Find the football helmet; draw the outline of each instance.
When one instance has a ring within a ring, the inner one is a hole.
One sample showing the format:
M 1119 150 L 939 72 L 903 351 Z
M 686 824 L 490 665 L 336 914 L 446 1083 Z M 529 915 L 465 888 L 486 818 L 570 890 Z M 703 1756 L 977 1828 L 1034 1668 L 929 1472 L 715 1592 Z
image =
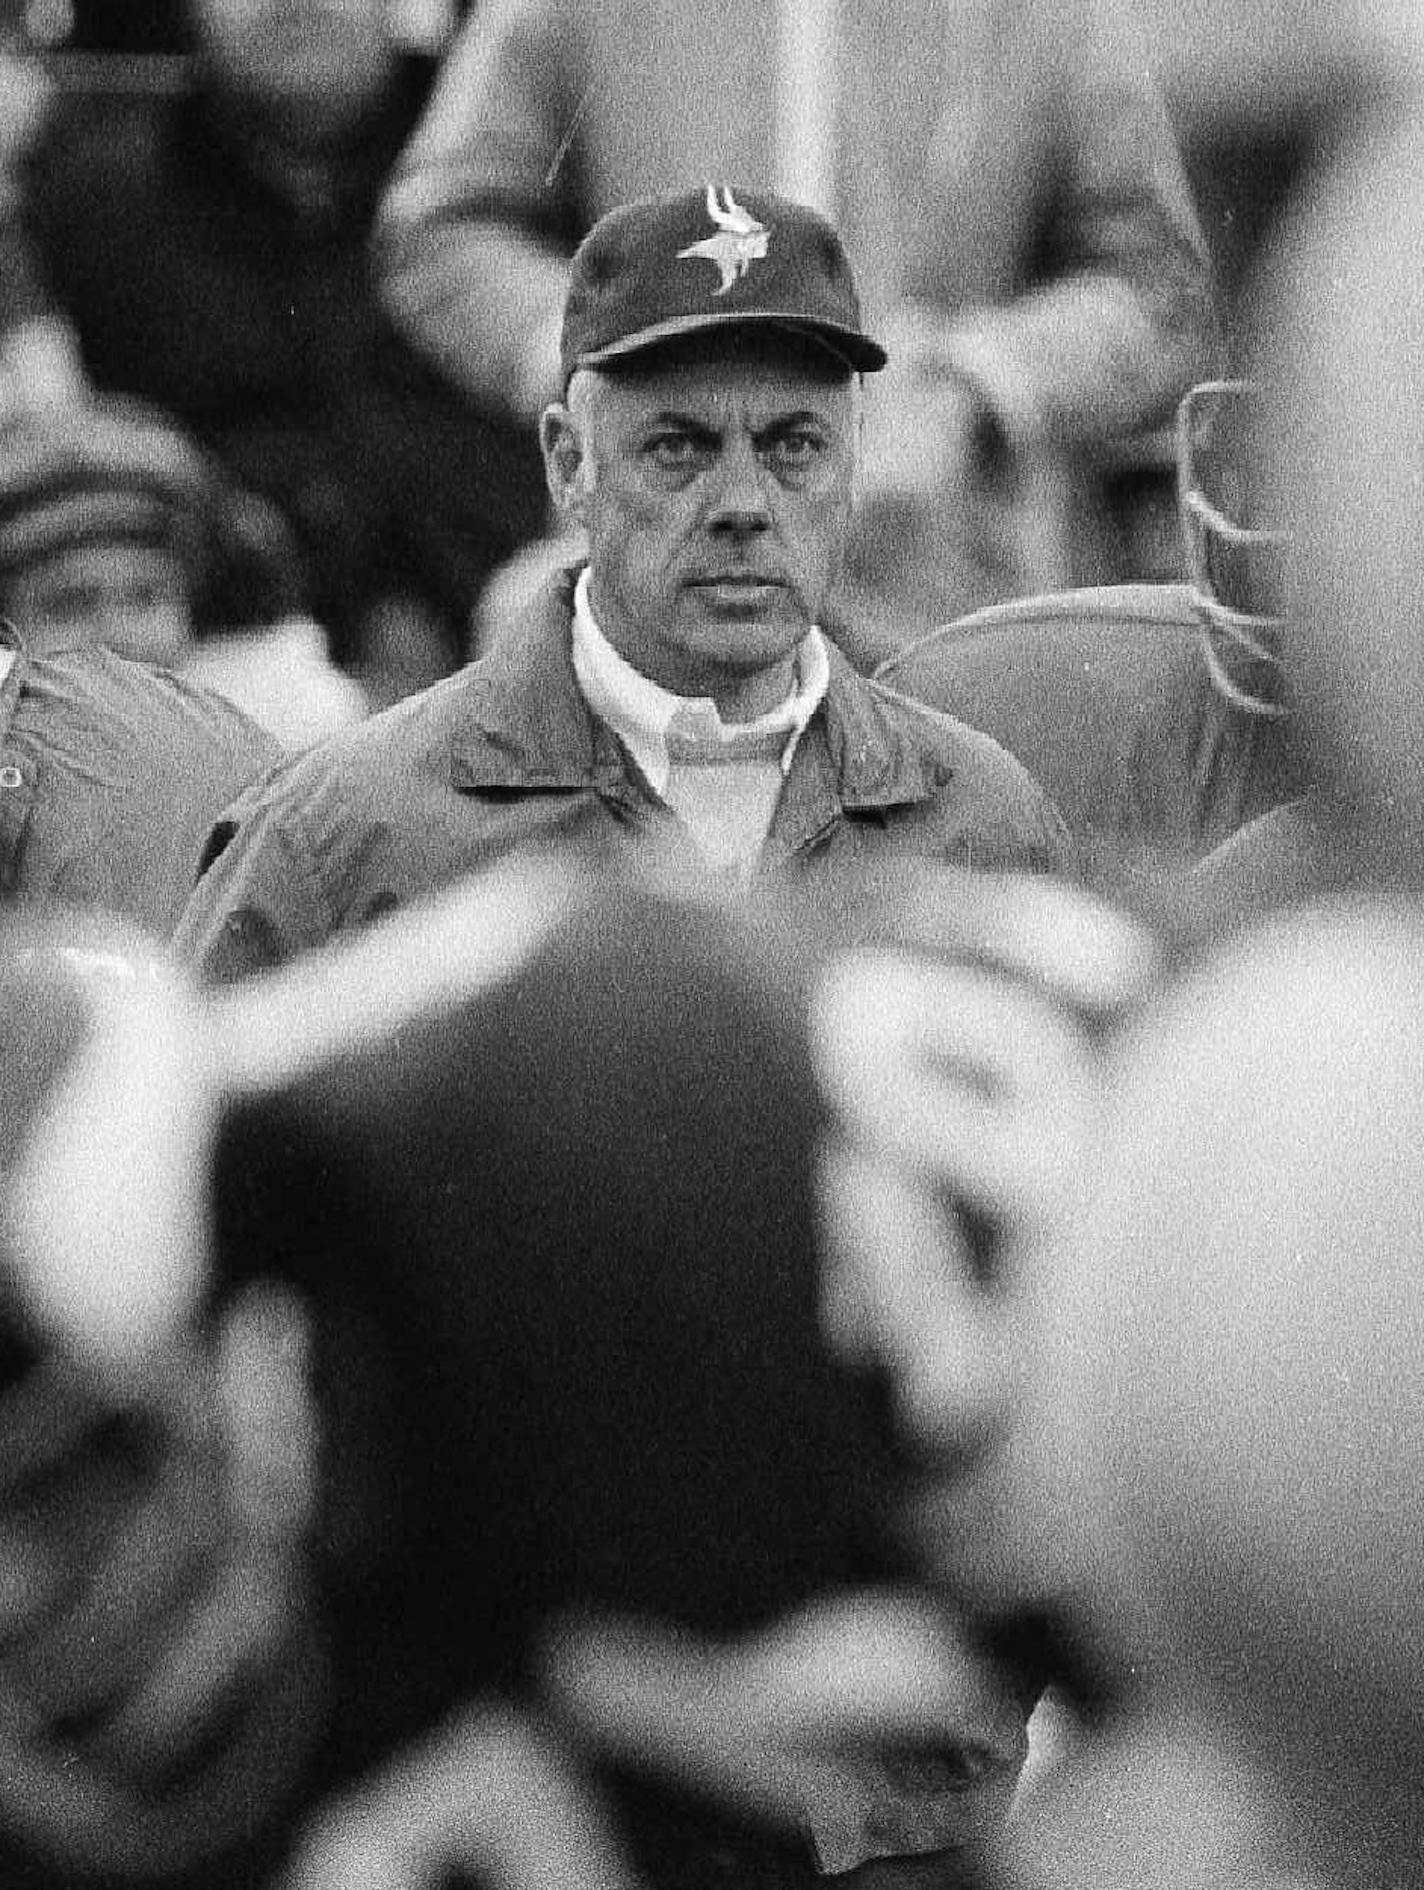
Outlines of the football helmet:
M 1215 685 L 1230 702 L 1250 713 L 1274 717 L 1286 713 L 1279 698 L 1281 617 L 1276 612 L 1279 554 L 1287 541 L 1284 533 L 1251 522 L 1242 454 L 1257 390 L 1251 381 L 1222 379 L 1195 385 L 1180 402 L 1177 417 L 1177 479 L 1187 585 L 1202 624 L 1203 653 Z

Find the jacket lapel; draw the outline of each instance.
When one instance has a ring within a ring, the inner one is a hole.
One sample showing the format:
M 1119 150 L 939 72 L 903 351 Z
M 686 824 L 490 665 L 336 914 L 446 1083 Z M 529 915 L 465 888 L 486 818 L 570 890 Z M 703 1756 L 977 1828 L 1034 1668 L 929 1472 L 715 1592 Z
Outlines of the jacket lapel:
M 570 791 L 586 788 L 614 788 L 628 773 L 616 738 L 589 710 L 578 687 L 571 660 L 572 575 L 566 574 L 539 597 L 490 655 L 472 667 L 465 677 L 465 716 L 451 744 L 451 781 L 462 791 Z
M 572 792 L 588 789 L 631 807 L 657 804 L 611 730 L 590 712 L 579 689 L 571 658 L 572 589 L 575 573 L 570 572 L 540 596 L 492 653 L 465 673 L 465 716 L 451 744 L 451 781 L 464 792 Z M 800 739 L 776 808 L 763 853 L 763 866 L 808 851 L 837 826 L 846 814 L 879 812 L 928 800 L 951 773 L 910 738 L 909 710 L 894 712 L 894 699 L 860 677 L 828 638 L 830 677 L 825 700 Z
M 825 700 L 800 741 L 779 800 L 763 856 L 764 863 L 806 851 L 836 827 L 845 814 L 883 812 L 929 800 L 953 772 L 911 741 L 903 714 L 893 713 L 883 694 L 859 676 L 828 637 L 830 679 Z

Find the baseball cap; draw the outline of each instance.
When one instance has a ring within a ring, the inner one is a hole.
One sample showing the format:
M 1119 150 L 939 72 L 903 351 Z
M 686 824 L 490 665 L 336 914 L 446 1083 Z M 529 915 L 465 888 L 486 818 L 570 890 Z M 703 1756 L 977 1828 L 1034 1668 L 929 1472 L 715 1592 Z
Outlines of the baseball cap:
M 704 188 L 642 199 L 615 208 L 594 225 L 575 253 L 563 320 L 561 359 L 565 384 L 577 368 L 605 366 L 682 337 L 733 326 L 779 327 L 817 339 L 854 371 L 871 372 L 886 365 L 886 351 L 862 331 L 860 306 L 848 258 L 831 224 L 813 210 L 776 195 L 708 183 Z

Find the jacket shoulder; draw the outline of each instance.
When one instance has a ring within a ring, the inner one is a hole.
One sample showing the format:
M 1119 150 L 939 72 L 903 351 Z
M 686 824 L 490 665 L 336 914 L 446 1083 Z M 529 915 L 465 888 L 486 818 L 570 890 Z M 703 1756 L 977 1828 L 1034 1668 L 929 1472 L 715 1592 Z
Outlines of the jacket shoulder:
M 150 764 L 155 775 L 170 779 L 178 771 L 200 767 L 224 771 L 236 779 L 250 779 L 281 760 L 277 740 L 228 698 L 163 669 L 102 648 L 85 647 L 49 655 L 25 654 L 21 660 L 22 720 L 28 715 L 32 697 L 46 725 L 57 728 L 61 723 L 85 730 L 87 738 L 110 737 L 129 759 L 128 773 L 135 778 Z
M 450 746 L 463 725 L 480 665 L 474 665 L 375 714 L 339 728 L 287 760 L 263 784 L 257 804 L 264 808 L 315 810 L 336 800 L 354 815 L 363 809 L 379 810 L 382 818 L 398 824 L 409 802 L 401 789 L 413 780 L 437 773 L 448 777 Z

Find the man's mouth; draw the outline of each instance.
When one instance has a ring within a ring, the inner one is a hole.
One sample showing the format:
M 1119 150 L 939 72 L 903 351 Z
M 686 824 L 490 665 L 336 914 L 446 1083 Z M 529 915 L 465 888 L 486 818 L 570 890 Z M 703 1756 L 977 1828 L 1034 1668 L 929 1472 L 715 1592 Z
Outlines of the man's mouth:
M 758 589 L 778 587 L 781 581 L 772 575 L 754 571 L 736 570 L 724 572 L 713 572 L 691 580 L 698 588 L 737 588 Z
M 729 609 L 756 609 L 764 607 L 785 588 L 779 579 L 755 572 L 737 571 L 711 574 L 692 580 L 691 588 L 716 604 Z

